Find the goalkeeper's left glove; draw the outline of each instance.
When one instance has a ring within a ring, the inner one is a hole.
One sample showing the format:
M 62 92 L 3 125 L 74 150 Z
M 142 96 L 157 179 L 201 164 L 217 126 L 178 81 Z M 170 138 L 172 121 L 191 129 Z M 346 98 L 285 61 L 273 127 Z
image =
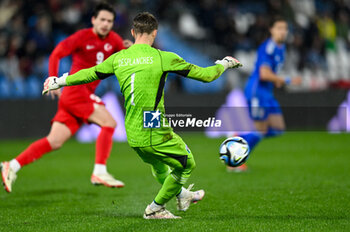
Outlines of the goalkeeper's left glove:
M 68 75 L 68 73 L 64 73 L 62 77 L 59 78 L 54 76 L 49 77 L 45 80 L 43 89 L 42 94 L 43 96 L 51 90 L 55 90 L 67 85 L 66 82 L 66 78 Z
M 225 70 L 227 70 L 229 68 L 238 68 L 243 66 L 238 60 L 230 56 L 227 56 L 221 60 L 218 60 L 214 63 L 216 64 L 220 64 L 224 66 Z

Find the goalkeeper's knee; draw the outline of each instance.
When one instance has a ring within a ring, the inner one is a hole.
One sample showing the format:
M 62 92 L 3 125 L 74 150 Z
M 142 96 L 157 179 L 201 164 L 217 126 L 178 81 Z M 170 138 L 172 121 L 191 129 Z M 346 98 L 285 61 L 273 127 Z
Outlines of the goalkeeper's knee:
M 187 163 L 185 167 L 181 168 L 174 169 L 172 173 L 171 174 L 174 179 L 179 183 L 183 185 L 183 183 L 184 185 L 190 176 L 193 170 L 195 169 L 196 165 L 194 160 L 193 158 L 191 159 L 187 159 Z
M 164 165 L 163 169 L 158 167 L 152 166 L 152 174 L 157 181 L 161 184 L 163 184 L 166 178 L 170 173 L 171 171 L 169 167 Z

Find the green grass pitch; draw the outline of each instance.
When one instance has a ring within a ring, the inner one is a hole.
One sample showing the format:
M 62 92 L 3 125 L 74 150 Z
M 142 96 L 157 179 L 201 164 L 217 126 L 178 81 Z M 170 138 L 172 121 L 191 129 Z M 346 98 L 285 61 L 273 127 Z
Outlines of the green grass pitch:
M 151 202 L 160 186 L 153 178 L 149 168 L 126 143 L 115 143 L 109 162 L 109 171 L 127 184 L 123 189 L 111 189 L 91 185 L 89 181 L 94 161 L 94 144 L 80 144 L 73 140 L 69 141 L 61 150 L 51 153 L 29 166 L 23 168 L 18 174 L 18 178 L 13 188 L 13 193 L 0 192 L 0 231 L 350 231 L 350 134 L 339 134 L 290 132 L 278 138 L 264 140 L 252 153 L 248 161 L 249 173 L 227 173 L 218 156 L 218 148 L 223 139 L 209 139 L 200 134 L 183 134 L 182 136 L 193 152 L 198 166 L 186 186 L 191 183 L 195 183 L 195 189 L 204 188 L 207 194 L 201 203 L 191 206 L 187 212 L 177 212 L 175 199 L 168 203 L 167 208 L 184 218 L 180 220 L 143 220 L 142 215 L 147 204 Z M 11 141 L 0 141 L 0 160 L 8 160 L 23 150 L 33 140 L 15 140 Z

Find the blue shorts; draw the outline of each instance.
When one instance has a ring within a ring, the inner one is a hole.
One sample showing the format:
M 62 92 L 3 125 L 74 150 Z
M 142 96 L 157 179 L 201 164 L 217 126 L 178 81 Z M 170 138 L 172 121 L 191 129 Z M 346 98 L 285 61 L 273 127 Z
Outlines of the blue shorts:
M 249 114 L 251 118 L 252 119 L 258 121 L 263 121 L 267 119 L 270 114 L 282 114 L 282 112 L 280 106 L 278 102 L 275 98 L 270 98 L 266 99 L 262 98 L 253 98 L 248 100 Z

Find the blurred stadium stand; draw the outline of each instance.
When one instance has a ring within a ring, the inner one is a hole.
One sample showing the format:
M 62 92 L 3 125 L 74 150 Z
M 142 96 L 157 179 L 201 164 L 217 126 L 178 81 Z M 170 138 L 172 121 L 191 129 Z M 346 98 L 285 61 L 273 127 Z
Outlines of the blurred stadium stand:
M 184 42 L 168 27 L 162 27 L 159 31 L 157 36 L 158 46 L 167 51 L 170 51 L 181 55 L 187 61 L 198 65 L 204 67 L 209 66 L 213 64 L 212 60 L 206 55 L 195 49 Z M 220 92 L 224 88 L 224 84 L 226 73 L 223 73 L 222 77 L 212 82 L 210 85 L 193 80 L 186 78 L 180 78 L 181 84 L 183 90 L 189 93 L 207 93 Z
M 125 38 L 130 38 L 129 30 L 132 17 L 140 10 L 147 10 L 157 15 L 162 26 L 157 44 L 160 48 L 176 52 L 188 60 L 201 65 L 211 64 L 215 59 L 227 54 L 238 56 L 246 66 L 239 74 L 230 74 L 226 77 L 210 85 L 201 85 L 195 88 L 191 82 L 173 77 L 169 83 L 168 90 L 203 93 L 204 92 L 215 93 L 225 90 L 230 90 L 233 86 L 242 85 L 252 69 L 255 57 L 255 50 L 261 41 L 266 38 L 269 18 L 275 15 L 281 15 L 289 21 L 290 33 L 287 43 L 288 47 L 288 56 L 285 71 L 293 75 L 300 75 L 304 77 L 304 82 L 301 89 L 305 91 L 325 89 L 331 87 L 349 87 L 350 77 L 349 49 L 350 41 L 349 25 L 350 15 L 350 1 L 346 0 L 329 1 L 325 0 L 272 0 L 260 1 L 256 0 L 238 1 L 222 0 L 218 1 L 204 0 L 199 1 L 183 0 L 179 1 L 141 0 L 119 1 L 113 3 L 117 12 L 115 30 Z M 0 3 L 0 76 L 1 99 L 18 98 L 39 98 L 40 94 L 36 92 L 41 88 L 40 84 L 47 75 L 48 56 L 56 44 L 67 36 L 79 29 L 90 26 L 91 11 L 96 1 L 74 1 L 62 0 L 38 1 L 4 0 Z M 61 62 L 60 73 L 69 70 L 71 60 L 67 58 Z

